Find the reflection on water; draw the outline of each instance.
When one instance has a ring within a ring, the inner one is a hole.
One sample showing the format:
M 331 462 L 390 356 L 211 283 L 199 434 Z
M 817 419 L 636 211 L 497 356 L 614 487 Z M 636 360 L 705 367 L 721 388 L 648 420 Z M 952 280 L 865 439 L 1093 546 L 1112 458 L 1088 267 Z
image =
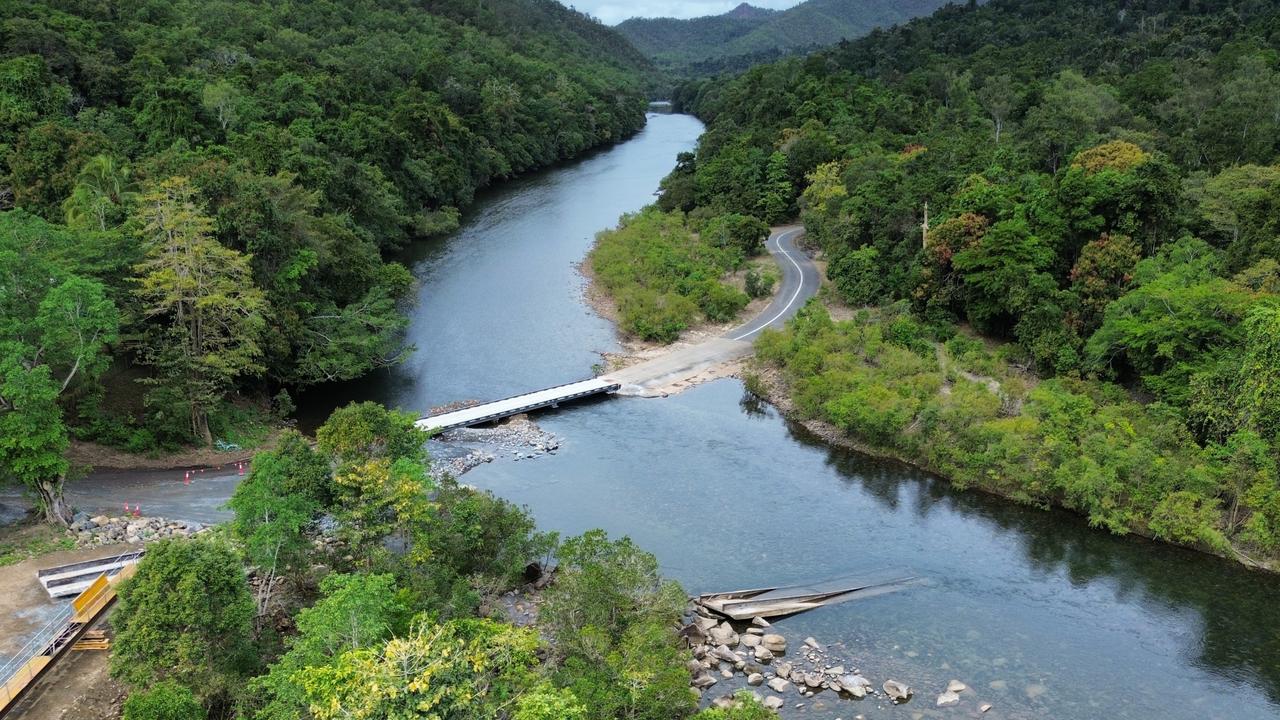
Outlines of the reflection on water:
M 567 439 L 558 455 L 533 462 L 498 462 L 470 473 L 467 481 L 529 506 L 542 526 L 572 534 L 597 525 L 631 537 L 659 555 L 664 571 L 695 592 L 804 581 L 885 567 L 910 567 L 927 583 L 896 593 L 814 611 L 781 621 L 783 632 L 796 639 L 809 635 L 844 648 L 850 660 L 878 683 L 891 676 L 919 687 L 920 697 L 901 709 L 826 700 L 826 708 L 787 709 L 794 717 L 908 717 L 917 712 L 954 717 L 962 710 L 933 708 L 933 697 L 954 677 L 978 689 L 965 708 L 989 701 L 996 706 L 985 718 L 1266 718 L 1280 716 L 1275 703 L 1280 696 L 1280 582 L 1204 555 L 1091 530 L 1074 514 L 1023 507 L 977 493 L 958 493 L 936 478 L 907 467 L 832 448 L 781 417 L 769 406 L 743 399 L 740 383 L 722 380 L 664 400 L 615 399 L 544 415 L 543 426 Z
M 1135 719 L 1280 718 L 1280 581 L 1199 554 L 1090 530 L 1078 516 L 1018 506 L 977 493 L 958 493 L 923 472 L 828 447 L 779 417 L 772 407 L 746 399 L 737 381 L 718 381 L 663 400 L 612 398 L 540 415 L 543 426 L 565 439 L 556 456 L 521 462 L 499 461 L 473 471 L 466 480 L 530 507 L 542 526 L 571 534 L 598 526 L 631 537 L 658 555 L 664 571 L 695 592 L 804 581 L 884 567 L 910 567 L 928 581 L 909 590 L 799 615 L 779 624 L 793 639 L 811 635 L 838 647 L 877 684 L 891 676 L 919 688 L 916 701 L 897 709 L 818 698 L 786 713 L 796 717 L 965 717 L 982 701 L 995 706 L 984 718 Z M 458 234 L 416 246 L 406 258 L 423 284 L 409 334 L 418 351 L 407 365 L 356 383 L 326 387 L 300 399 L 312 422 L 347 399 L 372 399 L 414 410 L 465 398 L 489 399 L 588 376 L 601 351 L 616 347 L 612 327 L 584 307 L 576 268 L 596 231 L 644 205 L 679 151 L 691 148 L 701 126 L 686 116 L 656 115 L 638 137 L 577 163 L 502 186 L 473 209 Z M 935 709 L 934 696 L 954 676 L 978 691 L 958 708 Z

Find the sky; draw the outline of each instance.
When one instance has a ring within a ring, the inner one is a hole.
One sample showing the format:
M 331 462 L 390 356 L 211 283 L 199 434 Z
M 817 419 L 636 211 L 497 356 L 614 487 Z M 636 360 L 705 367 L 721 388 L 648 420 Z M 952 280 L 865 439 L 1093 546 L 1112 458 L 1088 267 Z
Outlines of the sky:
M 561 0 L 562 3 L 599 19 L 610 26 L 632 17 L 668 17 L 687 18 L 724 13 L 736 7 L 743 0 Z M 784 9 L 798 4 L 799 0 L 748 0 L 753 6 L 777 9 Z

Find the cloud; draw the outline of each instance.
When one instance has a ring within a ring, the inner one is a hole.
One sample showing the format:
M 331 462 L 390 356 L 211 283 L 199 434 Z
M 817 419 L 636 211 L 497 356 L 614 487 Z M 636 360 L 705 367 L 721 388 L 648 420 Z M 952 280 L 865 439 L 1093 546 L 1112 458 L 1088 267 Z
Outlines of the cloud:
M 743 0 L 561 0 L 562 3 L 599 19 L 606 24 L 613 25 L 632 17 L 667 17 L 688 18 L 721 14 L 735 8 Z M 799 0 L 749 0 L 754 6 L 782 9 L 796 5 Z

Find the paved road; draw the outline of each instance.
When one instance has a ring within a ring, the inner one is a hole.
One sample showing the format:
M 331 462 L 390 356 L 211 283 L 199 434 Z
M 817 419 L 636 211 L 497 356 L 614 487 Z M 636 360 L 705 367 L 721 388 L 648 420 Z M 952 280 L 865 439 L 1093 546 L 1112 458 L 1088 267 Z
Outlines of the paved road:
M 772 234 L 766 243 L 766 247 L 775 259 L 782 272 L 779 290 L 772 303 L 755 318 L 726 334 L 726 338 L 737 341 L 751 340 L 767 327 L 780 328 L 818 291 L 821 281 L 820 273 L 807 254 L 797 248 L 794 241 L 803 233 L 803 228 L 792 226 L 781 228 Z
M 674 349 L 658 358 L 629 366 L 606 375 L 601 379 L 618 382 L 623 386 L 618 394 L 638 396 L 661 396 L 674 384 L 693 379 L 717 365 L 745 357 L 751 353 L 753 340 L 764 328 L 781 328 L 819 289 L 821 280 L 820 273 L 809 257 L 795 246 L 794 241 L 803 231 L 798 227 L 784 227 L 773 233 L 765 245 L 776 260 L 782 272 L 778 294 L 768 307 L 756 317 L 722 336 L 692 346 Z

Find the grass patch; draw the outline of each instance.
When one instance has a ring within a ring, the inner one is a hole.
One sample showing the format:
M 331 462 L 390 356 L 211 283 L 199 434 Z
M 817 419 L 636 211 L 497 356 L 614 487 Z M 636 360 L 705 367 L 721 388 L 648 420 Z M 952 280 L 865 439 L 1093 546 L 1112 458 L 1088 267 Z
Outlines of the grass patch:
M 19 526 L 17 530 L 18 537 L 0 539 L 0 566 L 12 565 L 34 557 L 57 551 L 71 550 L 75 548 L 74 539 L 68 536 L 61 529 L 41 524 Z

